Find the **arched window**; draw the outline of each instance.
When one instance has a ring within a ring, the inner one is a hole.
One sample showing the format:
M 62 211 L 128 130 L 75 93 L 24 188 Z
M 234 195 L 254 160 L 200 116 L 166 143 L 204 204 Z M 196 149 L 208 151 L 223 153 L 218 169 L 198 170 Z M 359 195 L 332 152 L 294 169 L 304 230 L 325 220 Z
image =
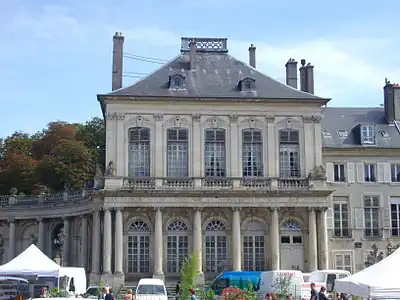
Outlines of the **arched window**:
M 128 173 L 130 177 L 150 177 L 150 129 L 143 127 L 135 127 L 130 129 L 129 130 L 129 151 L 128 156 L 129 166 Z
M 224 129 L 206 129 L 205 132 L 205 154 L 204 152 L 205 176 L 208 177 L 226 177 L 226 133 Z
M 224 270 L 228 260 L 227 251 L 228 247 L 227 242 L 227 230 L 224 224 L 219 220 L 211 220 L 207 225 L 205 229 L 205 268 L 206 272 L 216 273 Z
M 183 221 L 179 220 L 173 220 L 167 228 L 167 273 L 176 273 L 180 272 L 180 268 L 185 258 L 188 254 L 189 246 L 188 234 L 189 230 L 187 226 Z
M 188 177 L 188 130 L 184 128 L 178 128 L 174 129 L 168 129 L 167 132 L 167 176 L 176 178 Z
M 262 131 L 255 129 L 246 129 L 242 131 L 242 167 L 243 177 L 259 177 L 263 176 L 263 142 Z
M 299 141 L 299 131 L 291 129 L 279 130 L 279 151 L 280 155 L 279 160 L 280 172 L 279 174 L 281 178 L 295 178 L 300 177 L 300 164 Z
M 246 226 L 243 231 L 243 271 L 260 271 L 265 270 L 265 232 L 263 227 L 260 223 L 255 221 L 250 221 Z
M 151 231 L 147 223 L 141 220 L 137 220 L 130 225 L 128 229 L 128 256 L 127 260 L 128 264 L 128 273 L 150 273 L 150 241 Z

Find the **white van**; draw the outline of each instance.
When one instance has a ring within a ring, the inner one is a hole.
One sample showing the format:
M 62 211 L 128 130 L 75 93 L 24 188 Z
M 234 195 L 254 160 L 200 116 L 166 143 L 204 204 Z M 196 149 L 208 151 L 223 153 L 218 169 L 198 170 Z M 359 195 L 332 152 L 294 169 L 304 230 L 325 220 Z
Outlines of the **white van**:
M 257 293 L 259 299 L 264 299 L 266 294 L 270 293 L 283 294 L 291 294 L 293 299 L 301 299 L 302 286 L 304 282 L 303 279 L 303 273 L 298 270 L 275 270 L 273 271 L 266 271 L 261 273 L 259 288 Z
M 168 298 L 166 288 L 163 280 L 155 278 L 142 278 L 144 279 L 140 279 L 136 289 L 136 300 L 168 300 Z
M 67 291 L 70 295 L 81 295 L 85 293 L 86 293 L 87 287 L 87 283 L 86 272 L 84 268 L 80 267 L 61 267 L 59 272 L 60 282 L 60 286 L 61 284 L 61 279 L 62 277 L 67 278 L 66 281 L 65 285 L 63 286 Z
M 310 298 L 311 288 L 311 283 L 315 283 L 315 287 L 318 292 L 321 287 L 325 287 L 328 292 L 334 291 L 334 284 L 336 279 L 340 279 L 345 278 L 352 274 L 348 271 L 344 270 L 330 269 L 324 270 L 318 270 L 311 272 L 308 282 L 303 283 L 303 294 L 309 296 L 303 298 L 308 299 Z

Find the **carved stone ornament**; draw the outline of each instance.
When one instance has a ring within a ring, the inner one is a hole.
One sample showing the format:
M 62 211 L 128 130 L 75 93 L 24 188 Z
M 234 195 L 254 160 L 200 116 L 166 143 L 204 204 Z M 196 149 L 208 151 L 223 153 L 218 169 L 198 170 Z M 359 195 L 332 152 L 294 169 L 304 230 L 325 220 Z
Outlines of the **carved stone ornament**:
M 163 119 L 163 115 L 159 113 L 155 114 L 154 113 L 154 117 L 155 121 L 162 121 Z
M 115 174 L 115 169 L 114 162 L 112 161 L 110 161 L 107 167 L 105 172 L 105 176 L 114 176 Z
M 306 115 L 304 116 L 303 117 L 303 122 L 308 123 L 320 123 L 321 119 L 321 116 L 312 115 L 308 116 Z
M 112 113 L 106 113 L 106 119 L 109 120 L 124 120 L 125 118 L 125 113 L 119 113 L 116 112 Z
M 174 126 L 177 127 L 181 127 L 181 125 L 182 121 L 180 117 L 176 117 L 174 121 Z
M 143 124 L 143 117 L 142 116 L 138 116 L 136 119 L 136 125 L 138 126 L 142 126 Z
M 238 115 L 234 114 L 230 115 L 229 118 L 230 122 L 237 122 L 238 120 Z
M 271 115 L 266 115 L 266 117 L 265 117 L 267 122 L 270 123 L 274 122 L 275 120 L 275 116 Z
M 195 115 L 192 115 L 192 120 L 195 122 L 199 122 L 201 118 L 201 115 L 197 114 L 193 114 Z
M 308 179 L 311 180 L 326 180 L 326 170 L 324 166 L 320 165 L 319 166 L 315 166 L 310 172 L 308 175 Z
M 124 113 L 115 113 L 115 116 L 116 120 L 125 120 L 125 118 L 126 114 Z
M 209 124 L 213 127 L 211 128 L 218 128 L 219 124 L 218 119 L 216 118 L 212 118 L 210 122 L 212 124 Z

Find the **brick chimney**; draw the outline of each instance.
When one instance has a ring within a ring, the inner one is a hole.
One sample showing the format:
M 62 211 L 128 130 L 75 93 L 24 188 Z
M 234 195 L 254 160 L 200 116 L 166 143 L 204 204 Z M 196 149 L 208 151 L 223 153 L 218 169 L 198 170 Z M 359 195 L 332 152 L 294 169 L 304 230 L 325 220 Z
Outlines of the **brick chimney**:
M 314 66 L 312 66 L 309 62 L 306 66 L 306 60 L 302 58 L 301 62 L 300 73 L 300 87 L 301 91 L 308 92 L 306 93 L 314 94 Z
M 123 51 L 124 37 L 123 37 L 121 32 L 116 32 L 114 36 L 113 37 L 113 56 L 112 77 L 112 91 L 122 88 L 123 78 Z
M 197 46 L 196 39 L 192 39 L 189 44 L 190 52 L 190 70 L 196 70 L 196 58 Z
M 393 84 L 385 78 L 384 95 L 384 104 L 385 116 L 388 122 L 391 123 L 394 121 L 400 121 L 400 85 L 398 84 Z
M 286 84 L 296 89 L 297 89 L 298 85 L 297 70 L 297 62 L 294 58 L 290 58 L 285 65 L 286 69 Z
M 252 44 L 251 44 L 248 50 L 249 52 L 249 65 L 254 68 L 256 68 L 256 47 Z

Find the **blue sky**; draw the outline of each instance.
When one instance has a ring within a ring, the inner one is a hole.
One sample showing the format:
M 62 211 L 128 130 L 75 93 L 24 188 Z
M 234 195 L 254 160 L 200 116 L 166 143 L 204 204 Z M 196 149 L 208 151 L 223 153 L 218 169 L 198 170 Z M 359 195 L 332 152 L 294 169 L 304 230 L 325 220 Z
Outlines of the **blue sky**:
M 382 89 L 385 77 L 394 82 L 400 81 L 399 30 L 400 21 L 397 14 L 398 1 L 390 0 L 385 2 L 371 1 L 367 5 L 365 1 L 324 0 L 278 1 L 252 0 L 241 1 L 237 0 L 166 1 L 156 0 L 137 1 L 129 0 L 0 0 L 0 60 L 1 72 L 0 79 L 2 116 L 0 120 L 0 136 L 5 136 L 16 130 L 34 132 L 43 128 L 51 120 L 64 120 L 72 122 L 84 121 L 101 113 L 95 94 L 111 91 L 111 70 L 112 36 L 115 31 L 121 31 L 126 37 L 125 52 L 165 60 L 172 58 L 179 52 L 180 36 L 229 37 L 228 47 L 231 54 L 244 61 L 248 61 L 248 47 L 253 42 L 257 48 L 257 68 L 274 78 L 283 81 L 285 72 L 284 65 L 288 58 L 305 59 L 315 65 L 315 93 L 320 96 L 333 98 L 329 106 L 379 106 L 383 101 Z M 160 65 L 129 59 L 125 59 L 125 72 L 149 73 Z M 124 86 L 132 84 L 136 78 L 124 78 Z

